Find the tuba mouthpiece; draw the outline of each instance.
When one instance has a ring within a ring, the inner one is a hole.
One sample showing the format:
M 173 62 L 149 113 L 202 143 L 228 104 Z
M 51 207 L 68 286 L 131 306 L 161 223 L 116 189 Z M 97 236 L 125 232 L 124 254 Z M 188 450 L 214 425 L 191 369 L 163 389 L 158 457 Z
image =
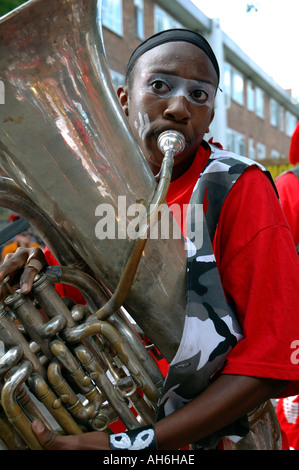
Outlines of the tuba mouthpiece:
M 185 138 L 183 134 L 181 132 L 173 130 L 169 130 L 162 132 L 159 136 L 157 141 L 158 147 L 164 155 L 168 151 L 172 153 L 172 157 L 180 153 L 184 150 L 185 146 Z

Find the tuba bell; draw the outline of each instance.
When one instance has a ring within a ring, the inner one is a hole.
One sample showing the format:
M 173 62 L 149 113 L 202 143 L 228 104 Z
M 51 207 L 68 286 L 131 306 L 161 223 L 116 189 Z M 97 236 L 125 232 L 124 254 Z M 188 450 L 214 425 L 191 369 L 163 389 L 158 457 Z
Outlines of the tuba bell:
M 71 434 L 80 433 L 89 428 L 111 432 L 109 425 L 118 419 L 129 429 L 153 422 L 163 378 L 155 362 L 139 336 L 145 334 L 169 362 L 174 357 L 182 332 L 184 317 L 184 292 L 185 256 L 183 240 L 176 237 L 168 240 L 129 236 L 126 229 L 130 219 L 126 208 L 138 203 L 147 210 L 144 226 L 148 227 L 152 204 L 158 209 L 165 196 L 165 177 L 158 186 L 127 123 L 117 99 L 106 61 L 101 30 L 101 2 L 94 0 L 31 0 L 0 20 L 0 79 L 4 89 L 4 104 L 0 105 L 0 162 L 6 176 L 0 179 L 0 204 L 23 215 L 40 235 L 60 264 L 37 275 L 30 297 L 12 291 L 1 307 L 0 318 L 0 337 L 5 346 L 5 353 L 0 362 L 1 411 L 0 420 L 0 437 L 7 448 L 41 448 L 31 430 L 31 421 L 38 416 L 49 428 Z M 56 293 L 55 286 L 58 282 L 73 285 L 81 291 L 87 305 L 70 305 Z M 108 205 L 113 209 L 115 237 L 104 237 L 98 233 L 99 216 Z M 175 224 L 170 216 L 171 227 Z

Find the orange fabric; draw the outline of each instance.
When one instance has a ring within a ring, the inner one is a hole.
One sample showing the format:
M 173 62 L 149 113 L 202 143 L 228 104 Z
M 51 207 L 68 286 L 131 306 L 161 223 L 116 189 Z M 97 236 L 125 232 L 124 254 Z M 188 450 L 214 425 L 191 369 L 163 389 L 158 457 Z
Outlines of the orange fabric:
M 3 247 L 1 254 L 1 257 L 3 260 L 8 253 L 13 253 L 17 250 L 19 246 L 17 242 L 16 241 L 12 241 L 14 242 L 9 243 Z M 40 245 L 38 243 L 30 242 L 29 247 L 40 247 Z

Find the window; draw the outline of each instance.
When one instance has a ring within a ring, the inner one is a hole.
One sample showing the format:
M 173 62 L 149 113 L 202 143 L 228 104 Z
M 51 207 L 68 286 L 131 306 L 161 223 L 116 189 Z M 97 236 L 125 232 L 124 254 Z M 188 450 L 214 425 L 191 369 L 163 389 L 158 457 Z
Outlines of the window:
M 274 99 L 270 99 L 270 122 L 273 127 L 279 127 L 280 115 L 280 109 L 278 104 Z
M 134 0 L 136 29 L 136 37 L 142 40 L 144 39 L 144 0 Z
M 280 131 L 283 132 L 284 132 L 285 128 L 285 121 L 284 114 L 284 110 L 283 106 L 280 106 L 279 117 L 279 123 Z
M 227 129 L 227 149 L 239 155 L 245 155 L 245 136 L 231 129 Z
M 237 69 L 232 68 L 232 99 L 239 104 L 242 105 L 244 104 L 244 80 L 242 74 L 236 70 Z
M 248 157 L 253 160 L 255 160 L 256 156 L 256 153 L 254 145 L 254 140 L 251 138 L 249 138 L 248 141 Z
M 259 88 L 256 88 L 256 115 L 261 118 L 264 119 L 264 95 L 263 91 Z
M 102 5 L 102 24 L 106 27 L 114 32 L 119 35 L 122 35 L 123 31 L 122 18 L 122 0 L 103 0 Z
M 226 107 L 229 108 L 230 106 L 230 98 L 241 105 L 245 104 L 244 103 L 244 79 L 242 74 L 236 69 L 228 63 L 224 63 L 224 87 Z
M 287 111 L 285 114 L 286 124 L 286 135 L 290 137 L 291 137 L 295 129 L 297 122 L 297 117 Z
M 110 68 L 110 72 L 113 84 L 115 89 L 117 90 L 118 87 L 124 85 L 125 80 L 125 76 L 124 75 L 117 72 L 111 69 Z
M 247 85 L 247 109 L 250 111 L 255 111 L 255 90 L 252 82 L 248 80 Z
M 231 68 L 229 64 L 225 62 L 224 67 L 223 80 L 224 86 L 224 90 L 225 102 L 226 108 L 230 108 L 231 102 Z
M 272 149 L 271 152 L 271 159 L 279 159 L 281 156 L 279 151 L 275 150 Z
M 175 28 L 181 28 L 182 24 L 180 23 L 162 9 L 159 6 L 155 5 L 154 8 L 154 29 L 155 33 L 157 33 L 164 30 Z
M 257 143 L 256 149 L 257 151 L 257 160 L 265 160 L 266 158 L 266 147 L 265 145 L 261 143 Z

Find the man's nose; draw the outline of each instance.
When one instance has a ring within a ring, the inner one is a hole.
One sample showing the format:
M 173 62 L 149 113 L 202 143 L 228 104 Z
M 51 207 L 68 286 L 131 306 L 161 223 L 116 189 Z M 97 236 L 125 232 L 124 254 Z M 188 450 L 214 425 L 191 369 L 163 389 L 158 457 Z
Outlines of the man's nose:
M 175 96 L 169 99 L 168 98 L 167 106 L 163 114 L 166 119 L 168 119 L 183 122 L 188 122 L 191 116 L 191 113 L 189 108 L 189 104 L 190 104 L 185 96 Z

